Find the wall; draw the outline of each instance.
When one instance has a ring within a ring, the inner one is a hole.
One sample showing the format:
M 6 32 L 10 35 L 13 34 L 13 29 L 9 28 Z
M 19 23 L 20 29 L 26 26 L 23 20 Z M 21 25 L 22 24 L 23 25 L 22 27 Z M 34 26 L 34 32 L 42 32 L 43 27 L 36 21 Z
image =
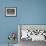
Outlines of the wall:
M 21 10 L 22 8 L 21 17 L 21 21 L 20 19 L 21 24 L 27 24 L 25 23 L 30 24 L 46 24 L 46 20 L 45 22 L 46 16 L 46 0 L 26 0 L 24 1 L 23 1 L 22 6 Z
M 17 33 L 18 32 L 17 27 L 18 24 L 46 24 L 46 0 L 1 0 L 0 3 L 0 44 L 7 44 L 8 42 L 7 35 L 8 37 L 9 32 L 16 32 Z M 16 7 L 17 9 L 17 16 L 15 17 L 6 17 L 5 14 L 4 10 L 5 12 L 5 7 Z M 16 41 L 17 43 L 17 40 Z

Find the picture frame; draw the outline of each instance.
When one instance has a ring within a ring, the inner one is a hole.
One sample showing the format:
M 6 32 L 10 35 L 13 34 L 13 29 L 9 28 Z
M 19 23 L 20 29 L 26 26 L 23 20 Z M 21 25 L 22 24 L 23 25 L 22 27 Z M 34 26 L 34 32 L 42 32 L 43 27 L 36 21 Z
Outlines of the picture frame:
M 22 40 L 25 40 L 25 38 L 23 38 L 21 39 L 22 36 L 22 33 L 21 33 L 23 29 L 25 31 L 28 30 L 28 35 L 27 36 L 28 36 L 26 40 L 31 40 L 31 41 L 46 41 L 46 24 L 18 24 L 18 41 L 20 43 Z M 31 32 L 33 32 L 32 35 Z M 34 31 L 36 31 L 35 33 Z M 23 34 L 25 33 L 23 32 Z M 38 35 L 40 35 L 38 36 Z M 31 36 L 29 37 L 29 36 Z M 24 36 L 24 35 L 23 35 Z M 34 36 L 35 35 L 35 36 Z M 32 37 L 33 36 L 33 37 Z M 32 37 L 32 38 L 31 37 Z
M 16 7 L 6 7 L 5 10 L 5 15 L 8 16 L 14 16 L 12 17 L 16 16 Z

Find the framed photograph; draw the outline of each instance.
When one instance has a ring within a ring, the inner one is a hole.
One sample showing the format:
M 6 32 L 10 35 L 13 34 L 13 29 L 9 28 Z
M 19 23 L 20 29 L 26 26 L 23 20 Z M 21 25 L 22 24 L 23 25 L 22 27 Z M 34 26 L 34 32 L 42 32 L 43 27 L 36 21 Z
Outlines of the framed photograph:
M 13 8 L 11 7 L 7 8 L 6 9 L 6 14 L 5 12 L 6 16 L 16 16 L 16 8 L 14 6 Z
M 19 24 L 18 27 L 18 42 L 21 42 L 22 44 L 22 40 L 24 44 L 24 40 L 28 41 L 26 40 L 37 41 L 46 41 L 46 24 Z

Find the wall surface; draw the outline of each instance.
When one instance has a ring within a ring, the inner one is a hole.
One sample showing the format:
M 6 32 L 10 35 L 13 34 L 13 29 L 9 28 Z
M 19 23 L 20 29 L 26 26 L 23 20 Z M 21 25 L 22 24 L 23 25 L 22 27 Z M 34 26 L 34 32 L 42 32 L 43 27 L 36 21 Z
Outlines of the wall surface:
M 0 3 L 0 44 L 7 44 L 8 43 L 8 39 L 7 39 L 9 32 L 16 32 L 17 35 L 18 30 L 17 29 L 17 25 L 20 24 L 46 24 L 46 0 L 1 0 Z M 6 17 L 5 14 L 5 7 L 16 7 L 17 9 L 17 16 L 15 17 Z M 16 42 L 17 44 L 17 40 L 16 38 Z

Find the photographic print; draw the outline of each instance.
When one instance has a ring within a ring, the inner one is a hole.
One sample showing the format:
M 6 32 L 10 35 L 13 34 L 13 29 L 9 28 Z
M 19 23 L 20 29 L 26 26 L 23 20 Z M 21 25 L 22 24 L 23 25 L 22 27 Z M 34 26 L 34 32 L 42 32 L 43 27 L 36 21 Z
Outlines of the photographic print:
M 40 24 L 42 25 L 37 24 L 33 25 L 35 24 L 19 24 L 18 27 L 18 41 L 20 44 L 18 45 L 23 46 L 31 46 L 33 42 L 33 45 L 35 43 L 41 45 L 40 43 L 42 42 L 42 45 L 45 41 L 46 43 L 46 25 L 42 24 L 44 25 Z
M 21 40 L 25 40 L 38 41 L 46 41 L 46 25 L 28 25 L 24 24 L 26 25 L 19 25 L 20 31 L 19 29 L 20 33 L 20 42 Z
M 11 7 L 10 8 L 6 8 L 6 16 L 16 16 L 16 8 L 12 7 L 14 8 Z

